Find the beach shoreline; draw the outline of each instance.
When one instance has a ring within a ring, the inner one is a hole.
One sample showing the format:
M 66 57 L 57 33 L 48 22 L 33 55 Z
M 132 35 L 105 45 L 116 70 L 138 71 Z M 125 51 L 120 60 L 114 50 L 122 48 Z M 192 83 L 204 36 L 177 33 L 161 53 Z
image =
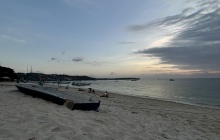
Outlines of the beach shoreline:
M 141 98 L 151 100 L 153 100 L 165 102 L 177 103 L 178 104 L 187 105 L 199 107 L 214 109 L 220 110 L 220 106 L 214 106 L 203 104 L 205 105 L 199 104 L 195 104 L 186 102 L 176 101 L 165 99 L 153 97 L 146 96 L 134 95 L 129 95 L 128 93 L 128 95 L 120 93 L 113 92 L 109 91 L 106 91 L 109 93 L 113 95 L 115 94 L 116 95 L 125 96 L 125 97 L 127 96 L 133 98 L 131 97 L 137 98 Z M 71 88 L 75 90 L 73 91 L 80 89 L 78 88 L 85 90 L 87 92 L 88 92 L 88 88 L 82 87 L 76 87 L 75 87 L 72 86 L 67 88 Z M 99 96 L 106 92 L 105 90 L 94 89 L 98 95 Z M 57 85 L 46 84 L 48 85 L 46 86 L 50 86 L 56 88 L 57 88 Z M 67 86 L 65 85 L 61 86 L 60 87 L 60 88 L 64 88 Z M 83 93 L 85 92 L 81 92 L 79 93 Z
M 0 124 L 2 126 L 0 129 L 0 139 L 80 139 L 141 139 L 139 140 L 150 139 L 154 140 L 159 139 L 209 139 L 216 140 L 220 138 L 220 110 L 211 108 L 197 106 L 178 103 L 167 101 L 116 94 L 108 91 L 110 98 L 98 97 L 103 94 L 103 91 L 96 90 L 95 94 L 84 91 L 78 91 L 78 88 L 69 88 L 66 90 L 76 93 L 83 94 L 100 99 L 101 101 L 99 112 L 91 111 L 70 110 L 64 106 L 60 106 L 47 101 L 29 96 L 19 92 L 14 85 L 17 83 L 14 83 L 5 82 L 0 84 L 0 100 L 1 112 L 3 112 L 0 116 L 1 119 Z

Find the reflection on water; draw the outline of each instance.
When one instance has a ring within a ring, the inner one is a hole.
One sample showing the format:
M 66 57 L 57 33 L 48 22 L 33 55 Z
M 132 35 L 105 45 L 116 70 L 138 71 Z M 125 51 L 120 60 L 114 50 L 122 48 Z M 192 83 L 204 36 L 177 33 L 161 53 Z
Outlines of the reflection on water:
M 220 79 L 175 79 L 175 81 L 163 80 L 150 80 L 128 81 L 119 81 L 117 82 L 109 80 L 105 81 L 104 80 L 92 81 L 88 81 L 93 84 L 87 87 L 89 87 L 100 90 L 114 92 L 127 95 L 132 95 L 136 96 L 149 97 L 162 99 L 174 101 L 181 102 L 196 104 L 207 105 L 216 106 L 220 105 Z

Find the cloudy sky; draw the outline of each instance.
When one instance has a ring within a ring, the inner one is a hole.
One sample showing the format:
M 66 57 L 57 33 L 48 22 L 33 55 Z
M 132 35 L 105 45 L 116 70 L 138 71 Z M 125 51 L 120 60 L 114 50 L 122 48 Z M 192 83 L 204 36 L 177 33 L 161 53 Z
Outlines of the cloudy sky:
M 0 0 L 0 65 L 13 68 L 17 72 L 25 72 L 32 67 L 34 72 L 65 74 L 76 75 L 86 75 L 98 77 L 123 77 L 128 76 L 149 77 L 164 77 L 172 75 L 174 77 L 220 77 L 220 0 L 133 0 L 49 0 Z

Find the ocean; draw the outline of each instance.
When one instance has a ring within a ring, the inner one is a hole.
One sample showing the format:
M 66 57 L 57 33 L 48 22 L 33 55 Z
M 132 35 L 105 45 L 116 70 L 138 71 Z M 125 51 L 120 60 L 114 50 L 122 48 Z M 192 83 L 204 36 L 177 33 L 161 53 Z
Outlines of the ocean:
M 85 82 L 93 83 L 89 86 L 83 87 L 84 88 L 91 88 L 99 90 L 104 91 L 112 92 L 125 95 L 137 96 L 145 98 L 151 98 L 163 100 L 176 102 L 203 106 L 207 106 L 211 107 L 220 108 L 220 79 L 218 78 L 206 78 L 204 79 L 175 79 L 175 81 L 169 81 L 168 79 L 164 80 L 154 80 L 150 79 L 144 80 L 143 79 L 136 81 L 132 81 L 120 80 L 116 81 L 112 80 L 106 80 L 88 81 Z

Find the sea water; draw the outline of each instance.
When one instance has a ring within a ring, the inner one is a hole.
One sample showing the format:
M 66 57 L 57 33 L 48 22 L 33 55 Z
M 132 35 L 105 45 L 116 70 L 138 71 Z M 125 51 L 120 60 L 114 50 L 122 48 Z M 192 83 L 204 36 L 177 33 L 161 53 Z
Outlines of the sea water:
M 86 81 L 92 84 L 89 86 L 84 87 L 87 88 L 91 88 L 103 91 L 113 92 L 115 93 L 127 95 L 137 96 L 146 98 L 146 97 L 150 98 L 154 98 L 158 99 L 171 101 L 184 103 L 191 104 L 206 106 L 210 106 L 218 108 L 220 108 L 220 79 L 215 78 L 211 79 L 208 78 L 204 79 L 175 79 L 175 81 L 170 81 L 166 79 L 161 80 L 143 79 L 137 81 L 123 80 L 114 81 L 116 80 L 108 80 Z

